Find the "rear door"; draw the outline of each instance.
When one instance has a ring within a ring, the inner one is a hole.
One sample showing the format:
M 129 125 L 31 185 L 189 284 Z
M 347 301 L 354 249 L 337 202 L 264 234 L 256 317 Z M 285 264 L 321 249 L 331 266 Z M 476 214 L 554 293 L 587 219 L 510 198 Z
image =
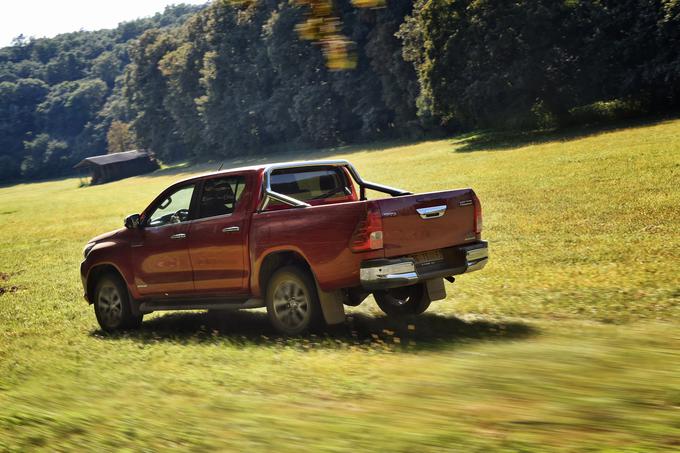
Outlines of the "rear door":
M 453 191 L 437 192 L 377 200 L 382 216 L 385 254 L 387 258 L 435 250 L 475 241 L 474 222 L 475 214 L 472 189 L 462 189 Z
M 196 220 L 192 223 L 189 233 L 189 252 L 193 268 L 195 292 L 220 294 L 224 293 L 235 294 L 248 292 L 248 276 L 247 237 L 250 218 L 249 205 L 250 191 L 246 190 L 246 177 L 242 174 L 208 178 L 203 182 L 201 192 L 198 198 Z

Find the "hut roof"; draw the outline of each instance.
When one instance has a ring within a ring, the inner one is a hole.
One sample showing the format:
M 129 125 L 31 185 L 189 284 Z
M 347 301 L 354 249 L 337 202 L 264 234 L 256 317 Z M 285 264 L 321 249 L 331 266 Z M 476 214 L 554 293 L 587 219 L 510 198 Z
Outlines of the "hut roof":
M 91 166 L 102 166 L 129 161 L 142 158 L 148 159 L 150 157 L 150 153 L 142 150 L 133 150 L 131 151 L 123 152 L 111 154 L 89 157 L 81 161 L 81 162 L 74 166 L 74 168 L 81 168 Z

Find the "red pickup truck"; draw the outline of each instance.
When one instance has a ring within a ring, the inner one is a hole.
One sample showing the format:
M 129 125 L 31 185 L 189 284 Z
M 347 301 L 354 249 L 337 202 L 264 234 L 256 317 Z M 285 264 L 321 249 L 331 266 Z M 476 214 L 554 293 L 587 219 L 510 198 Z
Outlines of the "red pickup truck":
M 446 298 L 444 279 L 453 282 L 453 276 L 482 269 L 488 261 L 487 243 L 481 240 L 482 214 L 478 198 L 471 189 L 415 194 L 365 181 L 348 161 L 314 161 L 265 165 L 234 169 L 185 179 L 164 190 L 142 213 L 126 217 L 125 228 L 93 238 L 85 247 L 81 271 L 86 300 L 93 305 L 99 325 L 106 331 L 139 327 L 145 314 L 162 310 L 216 310 L 266 307 L 273 326 L 283 334 L 296 335 L 316 326 L 344 322 L 344 305 L 357 306 L 371 293 L 386 315 L 420 314 L 434 301 Z M 378 191 L 391 197 L 368 200 L 366 190 Z

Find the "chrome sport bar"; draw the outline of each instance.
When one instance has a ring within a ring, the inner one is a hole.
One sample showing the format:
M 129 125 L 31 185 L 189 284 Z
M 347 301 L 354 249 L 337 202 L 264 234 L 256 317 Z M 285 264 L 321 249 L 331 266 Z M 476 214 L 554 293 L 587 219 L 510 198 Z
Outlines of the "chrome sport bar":
M 331 161 L 308 161 L 273 164 L 266 167 L 264 171 L 263 187 L 263 191 L 265 195 L 258 211 L 264 211 L 272 200 L 281 202 L 297 208 L 309 207 L 312 205 L 289 196 L 273 191 L 271 187 L 271 177 L 273 172 L 277 170 L 307 167 L 342 167 L 346 168 L 355 182 L 359 185 L 360 191 L 360 200 L 366 200 L 366 190 L 369 189 L 388 194 L 394 197 L 398 196 L 411 195 L 412 193 L 404 190 L 378 184 L 363 180 L 358 173 L 354 166 L 349 162 L 345 160 L 335 160 Z

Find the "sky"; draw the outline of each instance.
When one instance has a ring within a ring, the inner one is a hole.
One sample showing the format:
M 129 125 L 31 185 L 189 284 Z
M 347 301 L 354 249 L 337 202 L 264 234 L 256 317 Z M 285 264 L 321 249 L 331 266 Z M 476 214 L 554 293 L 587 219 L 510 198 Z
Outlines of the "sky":
M 161 0 L 0 0 L 0 47 L 9 45 L 14 37 L 22 34 L 28 37 L 51 37 L 61 33 L 83 30 L 94 30 L 116 27 L 118 23 L 152 15 L 163 10 L 168 5 L 181 3 L 194 4 L 205 4 L 208 0 L 177 0 L 173 1 Z

